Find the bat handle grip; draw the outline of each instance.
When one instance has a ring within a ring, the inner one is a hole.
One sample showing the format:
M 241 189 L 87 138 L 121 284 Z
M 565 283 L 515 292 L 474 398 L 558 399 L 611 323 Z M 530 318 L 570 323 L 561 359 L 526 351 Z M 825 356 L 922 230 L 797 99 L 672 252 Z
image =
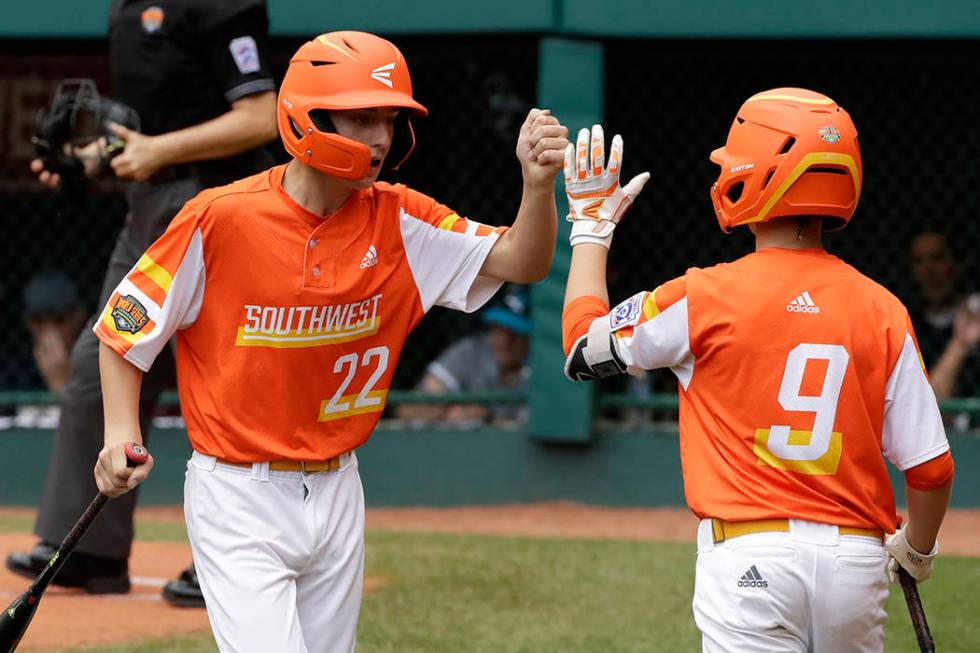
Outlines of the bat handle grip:
M 128 442 L 125 446 L 125 452 L 127 459 L 127 467 L 135 467 L 146 462 L 148 458 L 148 451 L 141 445 L 134 442 Z

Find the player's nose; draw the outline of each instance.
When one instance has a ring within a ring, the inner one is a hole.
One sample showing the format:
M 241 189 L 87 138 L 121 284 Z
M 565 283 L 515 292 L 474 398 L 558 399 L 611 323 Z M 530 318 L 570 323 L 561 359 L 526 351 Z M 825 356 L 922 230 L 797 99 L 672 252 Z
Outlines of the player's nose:
M 372 123 L 369 136 L 369 142 L 372 149 L 386 153 L 391 146 L 393 140 L 394 132 L 393 126 L 388 121 L 380 120 Z

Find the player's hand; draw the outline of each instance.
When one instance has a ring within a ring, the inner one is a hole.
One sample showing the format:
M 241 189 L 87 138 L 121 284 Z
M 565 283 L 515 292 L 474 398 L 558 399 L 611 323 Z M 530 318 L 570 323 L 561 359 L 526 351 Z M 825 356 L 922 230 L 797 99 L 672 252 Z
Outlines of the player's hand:
M 567 219 L 573 223 L 570 239 L 572 245 L 590 243 L 609 247 L 615 227 L 651 176 L 647 171 L 636 176 L 624 187 L 620 187 L 620 173 L 623 156 L 623 141 L 620 135 L 615 135 L 612 141 L 608 165 L 605 165 L 604 132 L 601 125 L 595 124 L 590 132 L 584 128 L 578 133 L 577 144 L 568 144 L 564 156 L 564 175 L 569 207 Z
M 122 153 L 111 160 L 110 165 L 117 177 L 131 179 L 138 181 L 145 181 L 162 168 L 167 162 L 161 149 L 159 137 L 149 136 L 129 129 L 116 123 L 110 123 L 110 129 L 119 138 L 125 141 L 125 147 Z
M 147 453 L 146 462 L 132 467 L 128 466 L 126 451 L 127 441 L 122 441 L 106 445 L 101 451 L 94 471 L 96 483 L 100 493 L 111 498 L 118 497 L 135 488 L 146 479 L 154 464 L 153 457 Z
M 534 108 L 529 112 L 520 130 L 516 149 L 516 153 L 522 167 L 525 184 L 532 185 L 551 185 L 562 166 L 564 149 L 568 143 L 567 137 L 568 131 L 547 109 L 543 110 Z
M 935 543 L 931 551 L 926 554 L 920 552 L 913 548 L 907 539 L 906 534 L 908 523 L 904 523 L 894 534 L 887 536 L 884 544 L 886 552 L 890 557 L 887 568 L 889 579 L 893 582 L 898 582 L 898 566 L 900 565 L 918 582 L 926 581 L 931 575 L 933 568 L 933 562 L 939 550 L 938 539 Z
M 980 343 L 980 292 L 968 297 L 958 309 L 955 317 L 952 336 L 954 341 L 966 351 L 970 351 Z

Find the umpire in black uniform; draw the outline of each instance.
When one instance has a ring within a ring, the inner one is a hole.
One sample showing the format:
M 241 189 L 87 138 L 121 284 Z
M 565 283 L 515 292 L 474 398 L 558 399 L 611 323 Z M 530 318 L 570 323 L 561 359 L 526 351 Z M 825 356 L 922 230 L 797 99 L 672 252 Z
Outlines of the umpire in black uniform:
M 109 17 L 110 64 L 115 98 L 135 109 L 141 117 L 142 133 L 113 128 L 126 143 L 124 151 L 110 162 L 115 176 L 132 180 L 126 191 L 128 210 L 125 225 L 117 239 L 102 286 L 99 307 L 186 202 L 204 188 L 224 184 L 272 166 L 275 161 L 265 145 L 277 136 L 275 117 L 275 86 L 263 51 L 269 25 L 264 0 L 113 0 Z M 34 531 L 42 540 L 30 553 L 12 553 L 7 560 L 8 569 L 31 578 L 38 573 L 97 490 L 91 472 L 103 442 L 103 416 L 99 374 L 98 339 L 86 328 L 73 348 L 71 372 L 60 400 L 61 416 Z M 135 492 L 109 503 L 54 581 L 61 585 L 81 587 L 92 593 L 129 592 L 128 558 L 132 544 Z M 149 434 L 152 414 L 161 390 L 174 381 L 174 361 L 169 350 L 159 357 L 143 383 L 140 416 L 144 439 Z M 164 598 L 178 605 L 204 605 L 192 566 L 164 589 Z M 61 180 L 35 160 L 31 166 L 42 182 L 55 188 Z

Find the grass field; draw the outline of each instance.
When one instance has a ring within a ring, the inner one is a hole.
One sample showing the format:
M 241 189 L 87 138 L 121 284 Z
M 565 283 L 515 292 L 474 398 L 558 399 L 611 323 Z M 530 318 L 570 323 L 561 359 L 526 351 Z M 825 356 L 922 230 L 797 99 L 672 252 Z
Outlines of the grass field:
M 384 579 L 383 587 L 366 596 L 360 620 L 359 653 L 538 652 L 577 651 L 603 653 L 635 651 L 699 651 L 699 639 L 691 617 L 694 555 L 691 545 L 683 544 L 368 532 L 367 574 Z M 921 587 L 937 644 L 944 653 L 980 651 L 980 599 L 976 590 L 980 583 L 980 559 L 941 557 L 934 578 Z M 210 653 L 217 650 L 210 636 L 149 642 L 108 648 L 65 648 L 62 653 Z M 889 600 L 886 651 L 917 652 L 901 593 L 896 587 Z M 140 539 L 183 540 L 186 536 L 181 527 L 164 524 L 141 524 L 137 532 Z M 0 530 L 24 532 L 31 528 L 28 518 L 0 518 Z

